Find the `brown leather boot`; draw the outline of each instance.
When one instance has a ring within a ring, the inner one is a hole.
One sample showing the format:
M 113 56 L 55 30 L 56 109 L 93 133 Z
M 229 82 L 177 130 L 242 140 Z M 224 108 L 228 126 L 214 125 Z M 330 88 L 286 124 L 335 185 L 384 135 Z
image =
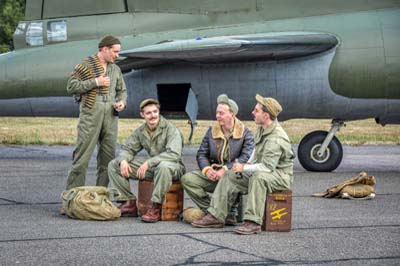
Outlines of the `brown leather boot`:
M 161 220 L 161 216 L 162 204 L 153 202 L 152 206 L 151 208 L 147 210 L 146 214 L 143 215 L 141 219 L 145 222 L 153 223 L 157 222 Z
M 235 216 L 232 214 L 228 214 L 225 220 L 225 225 L 232 226 L 236 225 L 237 223 L 237 221 L 236 216 Z
M 192 222 L 191 225 L 195 227 L 206 228 L 220 228 L 224 226 L 224 224 L 218 221 L 215 217 L 210 214 L 207 214 L 207 215 L 200 219 L 198 219 Z
M 244 221 L 246 222 L 242 225 L 237 227 L 233 230 L 235 233 L 247 235 L 250 234 L 256 234 L 261 232 L 261 226 L 258 224 L 252 221 Z
M 119 207 L 119 208 L 121 211 L 121 216 L 124 217 L 138 217 L 138 212 L 136 202 L 136 200 L 127 200 L 129 201 L 122 202 L 122 203 Z

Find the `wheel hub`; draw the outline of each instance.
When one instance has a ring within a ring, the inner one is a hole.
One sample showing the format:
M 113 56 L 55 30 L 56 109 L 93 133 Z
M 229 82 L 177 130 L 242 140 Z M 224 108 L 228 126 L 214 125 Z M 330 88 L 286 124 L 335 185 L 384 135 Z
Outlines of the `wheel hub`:
M 318 154 L 318 152 L 321 146 L 321 144 L 318 144 L 313 146 L 310 152 L 310 156 L 313 161 L 320 164 L 324 163 L 329 160 L 330 156 L 330 150 L 328 147 L 325 151 L 320 157 Z

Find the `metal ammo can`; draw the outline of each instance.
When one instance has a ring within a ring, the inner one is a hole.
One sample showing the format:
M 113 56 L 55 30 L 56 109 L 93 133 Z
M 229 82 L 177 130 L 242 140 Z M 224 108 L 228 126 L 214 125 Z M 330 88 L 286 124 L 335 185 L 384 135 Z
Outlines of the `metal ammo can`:
M 279 191 L 268 194 L 265 206 L 265 211 L 262 228 L 263 231 L 272 231 L 287 232 L 291 230 L 292 210 L 292 190 L 286 190 L 284 191 Z

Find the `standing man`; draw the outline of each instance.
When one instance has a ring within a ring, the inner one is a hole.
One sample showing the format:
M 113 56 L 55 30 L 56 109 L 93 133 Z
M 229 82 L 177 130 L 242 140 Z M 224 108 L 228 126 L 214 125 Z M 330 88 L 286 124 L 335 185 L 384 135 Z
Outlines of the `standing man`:
M 247 204 L 244 217 L 245 223 L 233 230 L 239 234 L 252 234 L 260 232 L 265 209 L 266 194 L 278 190 L 285 190 L 290 188 L 293 181 L 293 164 L 294 154 L 287 134 L 279 124 L 277 118 L 282 109 L 281 105 L 274 98 L 265 98 L 256 94 L 257 103 L 252 113 L 254 117 L 255 122 L 258 126 L 255 136 L 255 149 L 247 164 L 235 163 L 230 171 L 226 174 L 226 178 L 220 180 L 212 197 L 211 203 L 206 216 L 193 222 L 192 225 L 196 227 L 222 227 L 225 218 L 229 209 L 238 193 L 248 194 Z M 235 177 L 235 172 L 242 173 L 242 179 Z
M 186 174 L 181 178 L 182 185 L 195 204 L 205 213 L 210 204 L 210 197 L 208 193 L 213 193 L 218 182 L 224 175 L 226 171 L 232 168 L 234 160 L 243 163 L 247 162 L 254 148 L 254 143 L 253 134 L 236 116 L 239 110 L 236 102 L 228 98 L 227 94 L 222 94 L 217 99 L 216 122 L 209 128 L 204 137 L 197 153 L 196 159 L 200 169 Z M 225 223 L 233 226 L 236 222 L 236 214 L 234 210 L 226 217 Z
M 125 108 L 127 95 L 124 80 L 120 69 L 114 62 L 118 57 L 121 47 L 120 41 L 115 36 L 107 36 L 102 39 L 98 45 L 98 52 L 87 58 L 80 64 L 76 65 L 68 81 L 67 88 L 67 92 L 74 95 L 78 100 L 80 104 L 80 111 L 78 129 L 77 145 L 73 153 L 73 161 L 72 166 L 68 174 L 66 190 L 85 185 L 85 177 L 90 159 L 97 144 L 98 147 L 97 164 L 97 178 L 96 185 L 107 187 L 109 182 L 107 171 L 108 164 L 115 156 L 118 127 L 118 113 Z
M 179 180 L 181 176 L 185 173 L 185 168 L 182 160 L 183 138 L 181 133 L 175 125 L 168 121 L 160 115 L 160 106 L 158 101 L 154 99 L 146 99 L 140 103 L 140 116 L 145 119 L 145 123 L 135 130 L 121 148 L 121 154 L 114 160 L 109 163 L 108 170 L 109 176 L 113 186 L 119 190 L 121 195 L 117 200 L 123 203 L 119 206 L 122 216 L 129 216 L 138 217 L 137 210 L 136 197 L 131 191 L 129 179 L 154 179 L 154 186 L 151 200 L 153 205 L 142 217 L 143 222 L 156 222 L 161 220 L 161 209 L 165 196 L 174 180 Z M 135 157 L 141 149 L 145 149 L 150 158 L 139 158 Z

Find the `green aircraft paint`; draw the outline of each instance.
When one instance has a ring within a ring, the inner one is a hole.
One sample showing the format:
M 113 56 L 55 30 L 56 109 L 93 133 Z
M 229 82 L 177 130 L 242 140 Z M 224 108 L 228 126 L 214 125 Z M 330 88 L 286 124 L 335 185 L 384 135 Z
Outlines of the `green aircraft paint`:
M 167 117 L 189 118 L 193 130 L 197 119 L 215 119 L 216 96 L 225 92 L 239 103 L 241 119 L 250 119 L 256 93 L 278 99 L 285 108 L 278 119 L 305 118 L 329 118 L 333 120 L 331 132 L 315 131 L 306 136 L 299 145 L 298 155 L 301 163 L 309 171 L 331 171 L 339 165 L 342 158 L 342 147 L 334 135 L 344 121 L 373 118 L 381 125 L 400 123 L 400 0 L 369 1 L 365 0 L 309 0 L 303 1 L 287 0 L 70 0 L 27 0 L 25 20 L 20 22 L 14 34 L 14 51 L 0 55 L 0 116 L 78 116 L 78 109 L 65 89 L 69 73 L 85 57 L 95 53 L 99 39 L 110 33 L 120 38 L 122 47 L 118 64 L 123 71 L 128 90 L 128 106 L 120 117 L 139 117 L 138 105 L 144 98 L 155 97 L 160 100 L 163 114 Z

